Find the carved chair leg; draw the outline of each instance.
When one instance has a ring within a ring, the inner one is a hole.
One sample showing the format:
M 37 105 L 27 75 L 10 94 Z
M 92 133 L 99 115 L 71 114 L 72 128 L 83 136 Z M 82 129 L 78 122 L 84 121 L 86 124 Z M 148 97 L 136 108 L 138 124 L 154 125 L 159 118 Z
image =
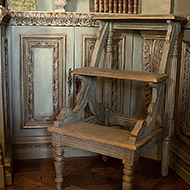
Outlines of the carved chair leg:
M 132 166 L 127 163 L 128 162 L 123 161 L 124 167 L 123 174 L 124 172 L 123 177 L 123 179 L 122 190 L 132 190 L 133 186 L 134 169 L 134 168 L 133 164 Z
M 56 176 L 55 180 L 57 188 L 57 190 L 62 190 L 63 186 L 63 175 L 64 159 L 64 155 L 63 157 L 64 151 L 64 146 L 56 146 L 55 149 L 55 166 Z
M 162 176 L 166 176 L 168 175 L 169 167 L 169 152 L 171 140 L 171 138 L 172 137 L 168 136 L 165 138 L 164 139 L 162 143 L 162 159 L 161 172 Z

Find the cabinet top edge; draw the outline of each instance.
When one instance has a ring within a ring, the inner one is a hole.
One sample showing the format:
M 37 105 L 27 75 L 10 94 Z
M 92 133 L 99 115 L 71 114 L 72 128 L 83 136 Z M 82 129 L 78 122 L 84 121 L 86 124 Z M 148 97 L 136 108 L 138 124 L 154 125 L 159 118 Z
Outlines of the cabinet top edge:
M 102 14 L 100 13 L 96 13 L 93 17 L 93 19 L 102 20 L 175 20 L 184 21 L 187 19 L 184 16 L 180 15 L 169 14 L 167 15 L 153 15 L 137 14 L 114 14 L 106 13 Z

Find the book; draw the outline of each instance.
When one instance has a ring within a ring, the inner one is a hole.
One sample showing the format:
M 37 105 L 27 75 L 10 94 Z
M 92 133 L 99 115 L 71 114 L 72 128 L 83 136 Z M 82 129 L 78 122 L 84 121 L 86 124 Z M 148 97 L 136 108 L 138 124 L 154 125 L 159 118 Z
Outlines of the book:
M 109 0 L 104 0 L 104 12 L 107 13 L 109 12 Z
M 123 13 L 123 0 L 118 0 L 118 13 Z
M 133 5 L 134 10 L 133 13 L 136 14 L 138 13 L 138 0 L 134 0 L 134 7 Z
M 128 0 L 123 0 L 123 13 L 126 13 L 124 14 L 128 13 Z
M 113 13 L 118 13 L 118 1 L 117 0 L 113 0 Z
M 113 0 L 109 0 L 109 13 L 113 13 Z
M 128 0 L 128 14 L 133 14 L 133 10 L 134 2 L 133 0 Z
M 94 12 L 99 12 L 99 0 L 94 0 Z
M 104 12 L 104 0 L 99 0 L 99 12 Z

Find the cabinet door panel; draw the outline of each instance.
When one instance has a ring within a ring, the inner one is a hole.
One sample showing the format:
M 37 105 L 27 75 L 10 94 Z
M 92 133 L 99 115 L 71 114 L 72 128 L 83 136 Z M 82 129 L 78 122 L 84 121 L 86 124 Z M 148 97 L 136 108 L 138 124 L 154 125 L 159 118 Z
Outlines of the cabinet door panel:
M 68 81 L 68 70 L 73 64 L 73 44 L 74 28 L 44 27 L 17 27 L 11 26 L 12 42 L 12 78 L 13 108 L 13 124 L 14 122 L 13 130 L 15 138 L 28 136 L 32 137 L 49 135 L 46 128 L 54 123 L 53 122 L 63 106 L 70 105 L 70 100 L 67 95 L 68 93 L 68 89 L 66 85 Z

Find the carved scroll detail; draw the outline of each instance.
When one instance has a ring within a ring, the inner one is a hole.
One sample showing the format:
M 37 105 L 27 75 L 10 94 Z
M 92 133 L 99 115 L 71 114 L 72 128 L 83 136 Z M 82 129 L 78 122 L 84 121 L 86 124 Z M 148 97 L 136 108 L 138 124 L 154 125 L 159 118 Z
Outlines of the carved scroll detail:
M 145 41 L 144 39 L 143 50 L 143 56 L 144 70 L 148 72 L 158 72 L 160 65 L 162 55 L 163 51 L 164 44 L 164 40 L 158 40 L 146 39 Z M 145 84 L 145 107 L 147 111 L 148 107 L 148 106 L 150 103 L 152 95 L 152 91 L 150 87 L 146 82 Z

